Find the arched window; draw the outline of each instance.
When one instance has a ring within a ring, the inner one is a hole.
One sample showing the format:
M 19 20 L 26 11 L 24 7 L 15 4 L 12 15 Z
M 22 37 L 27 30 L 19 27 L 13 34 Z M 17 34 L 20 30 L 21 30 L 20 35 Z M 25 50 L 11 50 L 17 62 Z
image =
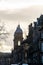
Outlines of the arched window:
M 21 45 L 19 40 L 18 42 L 18 46 L 20 46 Z

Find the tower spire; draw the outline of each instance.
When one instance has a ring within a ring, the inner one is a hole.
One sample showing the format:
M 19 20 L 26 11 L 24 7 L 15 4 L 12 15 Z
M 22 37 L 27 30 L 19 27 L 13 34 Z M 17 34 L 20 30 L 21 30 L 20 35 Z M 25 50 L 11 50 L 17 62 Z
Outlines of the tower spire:
M 18 21 L 18 25 L 20 25 L 20 21 Z
M 21 46 L 21 42 L 23 41 L 23 32 L 21 28 L 20 29 L 20 25 L 18 25 L 16 30 L 14 34 L 14 49 L 18 47 L 19 46 Z

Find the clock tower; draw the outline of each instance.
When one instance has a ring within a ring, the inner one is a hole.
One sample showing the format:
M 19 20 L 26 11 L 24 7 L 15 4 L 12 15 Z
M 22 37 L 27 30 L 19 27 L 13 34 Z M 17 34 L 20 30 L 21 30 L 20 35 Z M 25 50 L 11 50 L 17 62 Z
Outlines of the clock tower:
M 21 46 L 21 42 L 23 41 L 23 32 L 21 28 L 20 29 L 20 25 L 19 24 L 14 34 L 14 49 L 15 49 L 19 46 Z

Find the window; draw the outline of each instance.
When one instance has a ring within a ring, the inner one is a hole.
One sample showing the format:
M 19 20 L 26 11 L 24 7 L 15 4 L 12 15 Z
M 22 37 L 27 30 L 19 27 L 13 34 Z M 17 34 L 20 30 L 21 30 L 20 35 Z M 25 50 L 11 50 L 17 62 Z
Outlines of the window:
M 24 65 L 29 65 L 27 64 L 21 64 Z
M 27 53 L 25 51 L 25 59 L 27 57 Z
M 41 50 L 43 53 L 43 41 L 41 44 Z
M 33 56 L 34 57 L 32 58 L 37 57 L 37 53 L 34 53 Z
M 42 64 L 43 62 L 43 55 L 42 57 Z
M 20 41 L 18 41 L 18 46 L 20 46 Z
M 41 32 L 41 38 L 43 38 L 43 32 Z

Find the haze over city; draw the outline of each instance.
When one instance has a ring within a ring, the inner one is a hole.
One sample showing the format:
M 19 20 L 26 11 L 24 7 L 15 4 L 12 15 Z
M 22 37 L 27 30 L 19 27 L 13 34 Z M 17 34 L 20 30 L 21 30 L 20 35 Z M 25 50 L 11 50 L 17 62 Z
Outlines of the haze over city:
M 22 29 L 24 34 L 24 39 L 25 37 L 28 33 L 28 26 L 29 24 L 35 22 L 33 21 L 38 21 L 36 20 L 38 16 L 39 17 L 42 13 L 43 15 L 43 0 L 0 0 L 0 21 L 3 25 L 3 21 L 5 25 L 5 29 L 10 33 L 8 43 L 4 43 L 3 45 L 3 42 L 0 46 L 0 51 L 2 52 L 10 52 L 13 47 L 13 36 L 18 24 L 20 24 L 20 25 Z M 11 40 L 11 41 L 10 42 L 10 40 Z M 2 50 L 2 48 L 3 48 L 3 49 Z M 10 51 L 8 51 L 8 50 L 9 50 Z

